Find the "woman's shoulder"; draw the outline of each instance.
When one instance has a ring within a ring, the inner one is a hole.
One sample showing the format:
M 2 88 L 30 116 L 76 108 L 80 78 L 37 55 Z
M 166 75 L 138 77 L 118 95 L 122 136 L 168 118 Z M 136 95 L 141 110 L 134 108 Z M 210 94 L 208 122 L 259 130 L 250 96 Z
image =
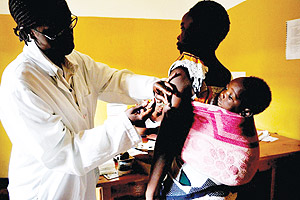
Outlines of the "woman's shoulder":
M 207 85 L 208 86 L 212 86 L 225 87 L 231 80 L 231 73 L 226 67 L 221 64 L 220 64 L 213 67 L 209 67 L 208 73 L 206 75 L 205 82 Z

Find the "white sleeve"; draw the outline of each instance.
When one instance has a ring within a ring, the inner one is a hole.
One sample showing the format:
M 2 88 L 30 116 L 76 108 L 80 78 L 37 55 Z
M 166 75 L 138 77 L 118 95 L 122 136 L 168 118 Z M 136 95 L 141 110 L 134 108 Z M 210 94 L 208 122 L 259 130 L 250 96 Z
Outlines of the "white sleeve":
M 140 141 L 139 136 L 127 117 L 124 113 L 116 118 L 106 120 L 103 125 L 89 130 L 83 130 L 76 133 L 67 128 L 62 121 L 62 117 L 55 114 L 48 104 L 39 97 L 25 87 L 14 92 L 9 91 L 4 94 L 5 97 L 2 105 L 4 117 L 2 123 L 13 145 L 16 148 L 22 149 L 27 154 L 32 155 L 43 164 L 47 168 L 60 171 L 64 173 L 83 175 L 114 156 L 129 149 Z
M 48 168 L 60 170 L 64 171 L 68 173 L 72 172 L 78 175 L 82 175 L 104 163 L 118 154 L 126 151 L 141 141 L 140 137 L 136 132 L 135 128 L 131 124 L 125 113 L 123 113 L 116 117 L 107 119 L 104 124 L 89 130 L 85 130 L 78 133 L 70 133 L 68 129 L 66 129 L 64 137 L 55 148 L 50 151 L 48 150 L 43 154 L 42 159 L 45 164 Z
M 95 91 L 98 95 L 98 99 L 111 103 L 134 104 L 142 100 L 149 99 L 154 97 L 153 92 L 153 84 L 160 79 L 155 77 L 135 74 L 127 69 L 119 70 L 112 68 L 105 64 L 98 62 L 96 62 L 88 56 L 77 52 L 81 57 L 84 62 L 80 64 L 86 67 L 86 72 L 87 80 L 90 81 L 90 87 L 94 88 Z

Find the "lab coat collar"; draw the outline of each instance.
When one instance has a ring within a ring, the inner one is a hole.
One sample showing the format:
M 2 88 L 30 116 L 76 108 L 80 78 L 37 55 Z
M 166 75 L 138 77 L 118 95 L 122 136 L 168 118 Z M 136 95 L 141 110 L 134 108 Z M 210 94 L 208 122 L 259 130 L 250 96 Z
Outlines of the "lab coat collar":
M 61 68 L 60 68 L 49 59 L 38 47 L 33 40 L 30 42 L 28 42 L 28 46 L 26 45 L 24 46 L 23 51 L 24 55 L 32 60 L 41 68 L 51 76 L 53 77 L 57 77 L 58 73 L 62 74 L 63 73 Z M 73 59 L 68 59 L 72 57 L 69 55 L 67 56 L 66 57 L 66 63 L 67 65 L 70 69 L 73 74 L 75 73 L 78 67 L 78 63 Z

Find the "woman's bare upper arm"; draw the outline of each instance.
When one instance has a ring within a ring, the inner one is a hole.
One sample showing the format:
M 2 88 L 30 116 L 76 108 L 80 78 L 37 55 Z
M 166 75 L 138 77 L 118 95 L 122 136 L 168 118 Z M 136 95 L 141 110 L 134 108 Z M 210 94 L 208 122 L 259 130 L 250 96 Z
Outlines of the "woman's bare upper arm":
M 179 68 L 174 69 L 171 73 L 171 74 L 175 73 L 179 74 L 173 78 L 170 82 L 170 83 L 175 85 L 177 88 L 178 92 L 182 93 L 185 89 L 186 88 L 191 86 L 191 82 L 189 77 L 188 70 L 184 68 L 179 67 Z
M 173 95 L 172 102 L 172 106 L 174 107 L 178 107 L 181 101 L 182 94 L 183 95 L 190 95 L 191 97 L 191 82 L 189 77 L 188 70 L 180 67 L 175 69 L 171 72 L 171 74 L 176 73 L 178 74 L 173 78 L 170 81 L 170 83 L 176 86 L 177 92 L 180 94 L 178 95 Z

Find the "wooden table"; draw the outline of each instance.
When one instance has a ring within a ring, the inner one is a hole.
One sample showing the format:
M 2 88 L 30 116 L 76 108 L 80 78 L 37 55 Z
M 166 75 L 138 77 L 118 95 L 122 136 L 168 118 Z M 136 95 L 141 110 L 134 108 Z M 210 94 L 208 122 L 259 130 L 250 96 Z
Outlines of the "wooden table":
M 269 179 L 270 184 L 269 191 L 269 199 L 273 200 L 278 198 L 275 198 L 275 193 L 283 186 L 280 183 L 281 179 L 277 180 L 278 175 L 277 171 L 279 170 L 283 173 L 288 176 L 293 176 L 293 172 L 297 170 L 296 168 L 300 167 L 300 140 L 291 139 L 277 134 L 272 133 L 271 136 L 275 137 L 280 139 L 273 142 L 260 142 L 260 158 L 259 167 L 257 175 L 261 173 L 269 171 L 270 173 Z M 294 174 L 294 180 L 300 177 L 300 171 L 298 174 Z M 292 191 L 285 191 L 281 191 L 290 193 Z M 259 184 L 259 180 L 258 183 L 249 183 L 252 184 Z M 287 190 L 289 186 L 285 186 Z
M 263 200 L 270 199 L 276 199 L 275 194 L 278 189 L 278 187 L 282 187 L 280 183 L 280 179 L 277 178 L 277 171 L 285 171 L 289 172 L 290 168 L 285 170 L 287 163 L 292 166 L 294 165 L 293 161 L 296 161 L 295 167 L 300 169 L 300 140 L 296 140 L 275 134 L 271 134 L 271 136 L 279 138 L 279 140 L 272 142 L 260 142 L 260 160 L 258 172 L 257 174 L 251 182 L 244 187 L 249 190 L 244 193 L 245 197 L 241 198 L 242 200 L 247 199 L 256 199 L 254 200 L 263 199 Z M 129 174 L 112 180 L 108 180 L 102 176 L 100 176 L 97 186 L 102 188 L 101 191 L 104 200 L 110 200 L 126 195 L 139 196 L 143 196 L 146 186 L 148 180 L 148 176 L 144 174 Z M 299 175 L 295 175 L 295 179 L 300 182 L 299 178 L 298 180 Z M 260 192 L 266 192 L 266 199 Z M 263 176 L 264 172 L 269 173 L 266 177 L 264 174 Z M 257 196 L 253 197 L 250 195 L 255 195 L 255 192 Z M 261 189 L 262 188 L 261 184 L 266 189 Z M 280 163 L 287 160 L 287 162 Z M 289 189 L 289 186 L 286 187 Z
M 100 192 L 100 197 L 102 197 L 101 200 L 111 200 L 119 198 L 126 196 L 139 197 L 143 197 L 144 195 L 148 180 L 148 175 L 144 174 L 127 174 L 129 175 L 124 175 L 118 178 L 109 180 L 102 176 L 100 176 L 97 186 L 97 187 L 101 187 Z
M 289 138 L 276 134 L 272 133 L 271 136 L 278 138 L 279 138 L 279 140 L 272 142 L 260 142 L 260 159 L 259 170 L 263 171 L 272 167 L 274 162 L 279 159 L 285 157 L 287 157 L 300 152 L 300 140 L 297 140 Z

